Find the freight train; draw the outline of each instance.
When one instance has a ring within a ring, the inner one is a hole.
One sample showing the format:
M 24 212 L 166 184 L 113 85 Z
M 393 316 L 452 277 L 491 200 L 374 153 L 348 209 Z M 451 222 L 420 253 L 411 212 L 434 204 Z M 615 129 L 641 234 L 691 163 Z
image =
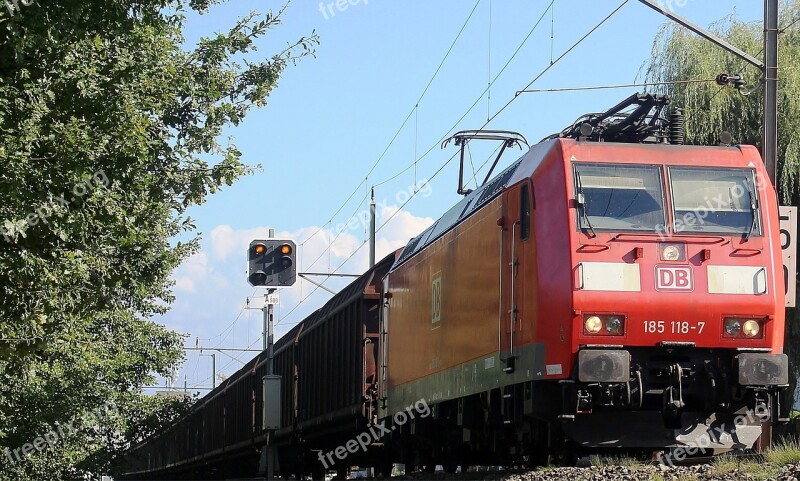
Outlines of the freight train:
M 326 468 L 343 472 L 350 466 L 372 466 L 387 475 L 393 463 L 404 463 L 407 470 L 487 464 L 527 466 L 572 462 L 580 453 L 607 452 L 649 453 L 693 446 L 705 453 L 758 449 L 763 432 L 781 417 L 780 391 L 788 386 L 788 360 L 783 352 L 785 295 L 776 194 L 757 150 L 747 145 L 682 146 L 682 115 L 668 112 L 666 97 L 637 94 L 605 113 L 586 115 L 563 131 L 533 146 L 519 159 L 472 192 L 461 189 L 465 198 L 399 251 L 389 255 L 286 334 L 275 346 L 275 367 L 281 378 L 282 420 L 274 438 L 281 476 L 322 476 Z M 183 479 L 246 476 L 259 472 L 266 435 L 262 427 L 264 355 L 260 355 L 205 397 L 168 430 L 131 450 L 127 479 Z M 481 132 L 456 137 L 462 148 Z M 520 137 L 509 136 L 503 141 L 513 145 Z

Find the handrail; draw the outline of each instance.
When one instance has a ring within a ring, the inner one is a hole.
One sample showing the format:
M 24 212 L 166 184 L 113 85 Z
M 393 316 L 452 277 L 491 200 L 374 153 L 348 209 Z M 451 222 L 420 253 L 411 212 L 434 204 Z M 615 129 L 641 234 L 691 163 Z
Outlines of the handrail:
M 512 226 L 511 258 L 509 262 L 511 278 L 510 292 L 511 308 L 509 314 L 510 329 L 509 338 L 509 358 L 512 358 L 514 354 L 514 335 L 515 319 L 517 310 L 516 299 L 515 283 L 517 263 L 516 248 L 516 226 L 521 223 L 517 220 Z
M 610 242 L 617 241 L 624 241 L 622 237 L 633 237 L 632 241 L 655 242 L 671 243 L 682 242 L 699 242 L 699 239 L 705 239 L 710 242 L 703 242 L 714 244 L 727 241 L 724 237 L 718 236 L 697 236 L 681 238 L 674 238 L 666 239 L 659 235 L 655 234 L 648 235 L 644 234 L 624 233 L 619 233 L 610 239 Z M 657 235 L 659 237 L 652 237 Z
M 503 257 L 503 233 L 505 229 L 504 224 L 501 220 L 498 220 L 498 224 L 500 228 L 499 232 L 500 244 L 499 253 L 500 251 L 499 274 L 498 320 L 498 354 L 501 362 L 505 362 L 502 353 L 502 334 L 503 306 L 503 274 L 504 270 Z

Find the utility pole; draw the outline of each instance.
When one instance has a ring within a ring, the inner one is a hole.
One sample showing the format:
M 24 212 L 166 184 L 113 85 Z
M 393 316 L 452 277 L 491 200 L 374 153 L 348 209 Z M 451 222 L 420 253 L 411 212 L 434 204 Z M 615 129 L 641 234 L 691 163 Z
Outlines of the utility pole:
M 216 386 L 216 353 L 208 354 L 203 354 L 201 348 L 200 356 L 211 357 L 212 363 L 212 391 Z
M 267 289 L 264 299 L 265 303 L 262 310 L 263 314 L 263 347 L 267 354 L 267 372 L 264 380 L 265 386 L 268 379 L 274 376 L 273 352 L 274 332 L 274 305 L 269 302 L 270 295 L 275 293 L 277 289 Z M 271 481 L 274 479 L 274 467 L 276 459 L 274 445 L 274 430 L 267 430 L 267 442 L 265 448 L 266 480 Z M 268 238 L 273 239 L 275 235 L 274 229 L 270 228 Z M 267 396 L 264 396 L 264 410 L 266 415 L 268 399 Z M 266 428 L 268 427 L 265 415 L 264 422 Z
M 758 68 L 762 73 L 762 80 L 764 84 L 763 109 L 763 136 L 762 157 L 767 171 L 774 188 L 778 190 L 776 174 L 777 156 L 777 98 L 778 76 L 778 0 L 764 0 L 764 58 L 763 62 L 744 52 L 723 39 L 665 8 L 655 0 L 638 0 L 642 3 L 698 35 L 708 40 Z
M 370 241 L 369 260 L 369 264 L 370 268 L 374 267 L 375 263 L 376 251 L 376 213 L 375 190 L 373 185 L 371 192 L 370 215 Z
M 777 150 L 778 146 L 777 117 L 778 63 L 778 0 L 765 0 L 764 5 L 764 123 L 763 156 L 766 168 L 773 185 L 778 191 L 777 174 Z

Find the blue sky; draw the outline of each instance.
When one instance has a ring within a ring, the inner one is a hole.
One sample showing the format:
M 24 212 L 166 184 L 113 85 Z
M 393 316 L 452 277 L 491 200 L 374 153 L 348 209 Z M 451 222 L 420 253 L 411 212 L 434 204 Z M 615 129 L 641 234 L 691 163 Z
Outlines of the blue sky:
M 283 17 L 283 23 L 261 39 L 255 58 L 268 57 L 315 30 L 321 41 L 314 58 L 305 58 L 284 72 L 266 107 L 253 111 L 239 127 L 226 131 L 243 153 L 244 162 L 264 169 L 211 197 L 207 203 L 189 211 L 202 237 L 201 251 L 175 272 L 174 309 L 157 321 L 187 335 L 187 345 L 204 347 L 257 348 L 261 345 L 261 311 L 246 308 L 247 297 L 264 295 L 246 284 L 245 248 L 252 239 L 265 236 L 270 227 L 300 243 L 301 271 L 362 273 L 367 264 L 366 234 L 362 217 L 367 211 L 368 188 L 378 184 L 379 222 L 378 256 L 401 247 L 456 202 L 457 161 L 451 162 L 428 183 L 424 183 L 457 151 L 452 147 L 442 150 L 437 145 L 475 101 L 481 98 L 454 130 L 479 128 L 519 91 L 622 2 L 618 1 L 556 0 L 551 12 L 549 0 L 353 0 L 346 2 L 295 0 Z M 609 20 L 530 87 L 545 88 L 622 84 L 640 81 L 656 34 L 667 20 L 635 0 L 630 0 Z M 567 125 L 584 112 L 605 110 L 637 89 L 578 92 L 521 94 L 486 127 L 521 132 L 532 144 Z M 265 0 L 236 0 L 213 8 L 207 15 L 189 15 L 185 34 L 187 45 L 226 29 L 250 11 L 278 10 L 282 3 Z M 762 3 L 751 0 L 663 0 L 663 4 L 704 27 L 735 11 L 741 20 L 760 20 Z M 282 293 L 276 330 L 279 336 L 331 297 L 328 293 L 304 281 Z M 186 363 L 175 376 L 175 385 L 210 386 L 210 359 L 189 351 Z M 231 374 L 254 353 L 216 353 L 219 375 Z M 476 175 L 468 165 L 466 174 L 471 183 L 485 175 L 483 164 L 496 146 L 475 146 L 472 151 Z M 418 99 L 475 6 L 475 11 L 416 109 Z M 490 89 L 490 99 L 482 93 L 523 41 L 539 18 L 543 19 Z M 410 112 L 411 117 L 368 178 L 368 174 Z M 520 155 L 518 149 L 505 155 L 498 170 Z M 332 279 L 324 284 L 337 291 L 346 281 Z M 411 166 L 392 181 L 383 182 Z M 261 307 L 257 297 L 250 307 Z

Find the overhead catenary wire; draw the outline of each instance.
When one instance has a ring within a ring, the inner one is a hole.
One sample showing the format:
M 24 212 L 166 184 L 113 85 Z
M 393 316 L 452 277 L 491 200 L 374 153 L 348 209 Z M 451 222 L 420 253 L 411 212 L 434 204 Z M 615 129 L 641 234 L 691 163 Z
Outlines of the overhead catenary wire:
M 242 307 L 237 315 L 231 323 L 227 326 L 218 334 L 209 338 L 198 338 L 201 340 L 206 341 L 210 341 L 217 338 L 221 338 L 219 342 L 215 347 L 219 347 L 224 340 L 223 336 L 233 328 L 249 304 L 249 298 L 253 297 L 258 289 L 254 289 L 249 296 L 247 301 Z
M 317 286 L 303 299 L 299 302 L 276 323 L 276 325 L 294 325 L 299 322 L 284 324 L 284 321 L 298 308 L 320 288 Z M 399 214 L 402 210 L 416 195 L 416 193 L 411 193 L 406 201 L 376 229 L 376 234 L 382 230 L 395 216 Z M 354 251 L 331 272 L 328 274 L 335 274 L 363 248 L 368 242 L 366 241 L 359 244 Z M 458 156 L 458 152 L 456 152 L 436 170 L 429 180 L 434 178 L 451 162 Z M 326 279 L 320 282 L 325 283 Z
M 522 41 L 515 50 L 494 78 L 469 107 L 443 136 L 431 145 L 417 160 L 417 162 L 425 158 L 439 146 L 455 129 L 479 103 L 516 57 L 531 37 L 554 4 L 556 0 L 551 0 L 538 19 Z M 411 164 L 385 179 L 373 184 L 376 188 L 394 180 L 412 168 L 415 164 Z
M 392 137 L 388 144 L 376 161 L 372 165 L 364 178 L 355 188 L 345 201 L 334 213 L 327 222 L 308 237 L 301 242 L 300 245 L 304 244 L 323 230 L 325 225 L 331 224 L 336 217 L 358 191 L 362 185 L 368 186 L 370 176 L 374 171 L 386 155 L 402 131 L 429 90 L 444 64 L 449 57 L 455 46 L 472 18 L 481 0 L 477 0 L 465 21 L 430 79 L 412 108 Z
M 625 0 L 577 41 L 568 48 L 537 75 L 522 89 L 519 91 L 484 124 L 483 128 L 498 116 L 516 100 L 519 96 L 520 92 L 528 90 L 532 85 L 548 72 L 551 68 L 557 64 L 578 46 L 582 43 L 624 7 L 630 0 Z
M 201 385 L 210 380 L 217 374 L 222 374 L 234 361 L 244 365 L 250 361 L 242 361 L 239 356 L 235 356 L 228 354 L 224 354 L 231 358 L 225 365 L 220 368 L 218 368 L 216 372 L 209 376 L 199 383 Z M 249 350 L 259 342 L 264 336 L 260 336 L 248 346 L 245 350 L 245 352 Z
M 631 0 L 625 0 L 578 40 L 574 43 L 530 81 L 522 90 L 527 90 L 548 71 L 588 38 L 627 4 Z M 445 136 L 421 156 L 419 160 L 425 157 L 449 135 L 452 131 L 469 113 L 479 103 L 490 87 L 491 83 L 487 87 L 465 113 L 448 132 Z M 556 1 L 552 0 L 523 42 L 495 78 L 495 82 L 513 59 Z M 496 118 L 520 96 L 517 92 L 511 99 L 484 123 L 481 129 L 485 128 L 488 124 Z M 409 197 L 376 231 L 378 232 L 401 211 L 403 207 L 415 197 L 417 193 L 412 193 Z M 413 163 L 384 181 L 374 184 L 376 187 L 392 180 L 415 166 Z M 356 255 L 356 253 L 368 242 L 364 242 L 357 247 L 352 254 L 341 263 L 332 273 L 335 273 L 351 259 Z M 457 152 L 441 166 L 427 181 L 431 181 L 437 175 L 459 154 Z M 314 289 L 309 295 L 290 310 L 279 322 L 283 321 L 318 289 Z
M 301 248 L 307 242 L 323 230 L 327 226 L 332 226 L 333 219 L 337 216 L 357 193 L 362 185 L 366 185 L 370 176 L 389 150 L 413 114 L 418 114 L 419 104 L 425 96 L 473 15 L 481 0 L 477 0 L 471 11 L 456 37 L 417 101 L 382 153 L 369 170 L 366 177 L 358 184 L 342 205 L 339 206 L 329 220 L 299 244 Z M 530 38 L 546 15 L 553 7 L 555 0 L 551 0 L 537 21 L 511 56 L 493 79 L 489 83 L 486 88 L 469 108 L 458 120 L 442 139 L 446 138 L 452 131 L 474 108 L 489 91 L 493 85 L 505 71 Z M 415 168 L 419 161 L 426 157 L 441 143 L 440 139 L 418 159 L 415 153 L 414 163 L 388 179 L 374 185 L 379 186 L 397 177 L 411 168 Z M 384 227 L 415 197 L 417 192 L 413 192 L 407 201 L 384 222 L 375 232 L 379 231 Z M 280 324 L 284 320 L 309 298 L 315 293 L 318 288 L 314 288 L 310 293 L 280 319 L 276 325 Z M 367 243 L 366 241 L 357 247 L 355 251 L 331 273 L 335 273 L 354 256 Z M 443 170 L 457 155 L 453 155 L 427 180 L 431 180 Z M 330 241 L 331 245 L 341 235 L 340 231 L 334 239 Z M 262 338 L 260 337 L 247 347 L 250 348 Z M 229 362 L 219 370 L 223 370 L 232 363 Z M 322 257 L 323 253 L 311 265 L 315 263 Z M 359 204 L 359 209 L 366 197 Z M 197 368 L 198 359 L 195 368 L 195 373 Z
M 792 21 L 787 25 L 784 27 L 779 29 L 778 32 L 780 34 L 784 33 L 790 28 L 799 22 L 800 22 L 800 16 Z

